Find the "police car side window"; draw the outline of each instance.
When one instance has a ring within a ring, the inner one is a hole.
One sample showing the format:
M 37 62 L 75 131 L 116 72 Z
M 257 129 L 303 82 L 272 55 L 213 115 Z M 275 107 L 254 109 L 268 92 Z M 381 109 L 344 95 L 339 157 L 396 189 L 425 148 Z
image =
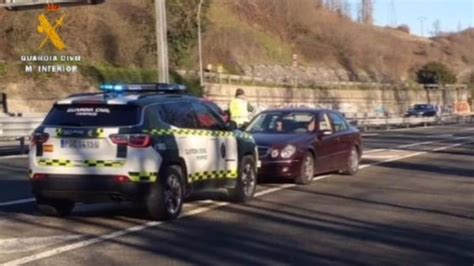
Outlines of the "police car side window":
M 172 102 L 170 103 L 166 103 L 160 104 L 159 113 L 160 119 L 167 124 L 181 128 L 195 129 L 197 126 L 191 105 L 189 102 Z
M 160 127 L 160 122 L 159 115 L 160 109 L 158 105 L 154 105 L 152 106 L 148 106 L 144 109 L 145 111 L 145 121 L 148 126 L 153 128 L 157 128 Z
M 193 102 L 192 104 L 193 108 L 196 113 L 197 120 L 198 122 L 198 126 L 200 129 L 213 130 L 222 130 L 225 128 L 224 126 L 219 120 L 213 112 L 208 107 L 201 103 L 197 102 Z

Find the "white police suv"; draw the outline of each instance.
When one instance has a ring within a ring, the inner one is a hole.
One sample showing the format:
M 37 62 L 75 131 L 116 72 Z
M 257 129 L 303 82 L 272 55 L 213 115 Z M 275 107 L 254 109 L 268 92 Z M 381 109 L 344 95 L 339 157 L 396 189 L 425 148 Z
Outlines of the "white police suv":
M 199 98 L 186 95 L 183 86 L 168 84 L 130 84 L 125 85 L 101 85 L 102 93 L 73 95 L 56 103 L 43 122 L 33 133 L 29 157 L 32 186 L 39 210 L 48 215 L 66 216 L 70 214 L 77 202 L 90 203 L 109 201 L 132 201 L 144 203 L 151 217 L 160 220 L 174 219 L 179 215 L 185 197 L 196 191 L 204 189 L 227 188 L 232 200 L 243 203 L 253 197 L 256 188 L 257 152 L 252 136 L 235 129 L 235 125 L 226 125 L 218 114 L 213 111 Z

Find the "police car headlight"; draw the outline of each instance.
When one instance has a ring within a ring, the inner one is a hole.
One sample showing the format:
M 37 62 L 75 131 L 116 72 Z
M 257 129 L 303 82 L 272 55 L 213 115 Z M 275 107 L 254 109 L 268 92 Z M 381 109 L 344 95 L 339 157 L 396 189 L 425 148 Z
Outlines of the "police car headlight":
M 291 157 L 295 154 L 296 150 L 296 147 L 293 145 L 286 145 L 282 150 L 280 156 L 281 154 L 281 157 L 286 159 Z
M 271 153 L 271 157 L 274 158 L 278 157 L 279 155 L 279 150 L 277 149 L 273 149 Z

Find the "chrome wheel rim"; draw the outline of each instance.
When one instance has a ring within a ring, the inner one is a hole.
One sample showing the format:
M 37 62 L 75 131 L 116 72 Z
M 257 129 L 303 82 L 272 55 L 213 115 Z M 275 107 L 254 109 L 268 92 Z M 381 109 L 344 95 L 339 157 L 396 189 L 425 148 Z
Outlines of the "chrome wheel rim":
M 359 161 L 358 155 L 355 149 L 352 149 L 350 159 L 350 169 L 354 172 L 358 171 Z
M 170 175 L 167 180 L 164 191 L 164 195 L 166 207 L 167 211 L 171 214 L 173 214 L 177 213 L 180 207 L 182 200 L 182 188 L 179 181 L 179 177 L 175 175 Z
M 307 156 L 304 161 L 303 164 L 304 169 L 303 172 L 305 178 L 307 179 L 311 179 L 314 175 L 314 164 L 312 158 L 309 156 Z
M 248 163 L 247 163 L 244 168 L 242 172 L 242 181 L 244 189 L 244 192 L 246 196 L 251 196 L 255 188 L 256 182 L 256 176 L 252 164 Z

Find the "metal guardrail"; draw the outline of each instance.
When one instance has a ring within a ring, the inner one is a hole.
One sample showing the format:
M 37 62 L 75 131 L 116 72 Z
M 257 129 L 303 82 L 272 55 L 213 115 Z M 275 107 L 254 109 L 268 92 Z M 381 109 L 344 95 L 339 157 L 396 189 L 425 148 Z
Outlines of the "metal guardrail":
M 447 84 L 440 87 L 438 84 L 429 84 L 405 83 L 396 84 L 392 83 L 372 82 L 337 81 L 326 81 L 316 80 L 309 77 L 307 78 L 299 78 L 290 73 L 285 76 L 280 76 L 271 78 L 267 77 L 251 76 L 239 75 L 222 73 L 208 72 L 203 72 L 204 80 L 211 83 L 243 85 L 245 84 L 254 85 L 282 86 L 303 87 L 336 87 L 334 86 L 343 87 L 370 87 L 375 88 L 398 87 L 402 86 L 403 87 L 419 89 L 437 89 L 442 88 L 446 89 L 467 88 L 467 84 Z M 198 77 L 199 73 L 198 71 L 178 70 L 178 73 L 183 76 L 191 76 Z
M 19 147 L 19 151 L 23 154 L 27 151 L 27 147 L 26 143 L 30 138 L 32 131 L 43 121 L 44 117 L 0 117 L 0 146 L 5 147 Z
M 462 123 L 474 123 L 474 113 L 469 115 L 457 115 L 437 117 L 415 117 L 379 118 L 359 119 L 351 121 L 353 125 L 363 130 L 374 128 L 388 129 L 398 127 L 406 127 L 435 125 L 451 124 Z
M 412 117 L 402 118 L 398 117 L 392 118 L 367 118 L 349 119 L 352 125 L 357 127 L 362 130 L 373 129 L 387 129 L 399 127 L 408 127 L 449 124 L 464 123 L 474 123 L 474 114 L 467 115 L 457 115 L 438 117 Z M 0 117 L 0 147 L 11 146 L 19 147 L 21 153 L 25 153 L 27 149 L 26 141 L 28 141 L 33 130 L 43 121 L 44 117 Z

